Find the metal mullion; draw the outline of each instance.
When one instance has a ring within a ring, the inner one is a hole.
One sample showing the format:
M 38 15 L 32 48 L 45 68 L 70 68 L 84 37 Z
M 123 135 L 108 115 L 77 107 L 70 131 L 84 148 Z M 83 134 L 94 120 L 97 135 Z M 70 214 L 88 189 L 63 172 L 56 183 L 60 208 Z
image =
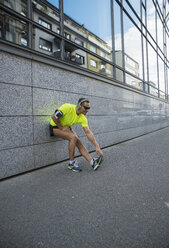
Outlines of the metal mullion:
M 164 19 L 163 26 L 163 43 L 164 59 L 164 75 L 165 91 L 165 98 L 169 99 L 168 98 L 168 89 L 167 74 L 166 76 L 167 69 L 166 65 L 167 59 L 166 42 L 166 35 L 164 25 L 165 25 L 166 15 L 166 8 L 164 8 L 164 0 L 163 1 L 163 15 Z M 166 3 L 165 1 L 165 5 L 166 7 Z
M 152 0 L 154 4 L 156 10 L 158 14 L 160 19 L 161 19 L 161 21 L 165 23 L 165 17 L 164 19 L 163 15 L 161 11 L 161 7 L 160 9 L 158 1 L 156 1 L 156 6 L 154 0 Z M 166 26 L 167 31 L 169 31 L 169 29 L 167 25 Z M 158 4 L 158 9 L 157 7 Z
M 115 65 L 116 64 L 115 49 L 115 37 L 114 22 L 114 3 L 113 1 L 115 0 L 110 0 L 111 12 L 111 22 L 112 38 L 112 52 L 113 50 L 112 55 L 112 61 Z M 113 66 L 113 78 L 117 79 L 116 78 L 116 68 L 117 67 Z
M 167 84 L 166 85 L 166 89 L 167 95 L 166 93 L 167 97 L 167 101 L 168 99 L 168 75 L 169 77 L 168 72 L 168 68 L 166 63 L 165 65 L 165 72 L 166 82 Z M 167 62 L 167 61 L 166 60 L 166 62 Z
M 159 67 L 158 52 L 158 41 L 157 26 L 157 10 L 155 10 L 155 24 L 156 38 L 156 49 L 157 53 L 156 51 L 157 61 L 157 76 L 158 90 L 158 97 L 160 97 L 160 91 L 159 76 Z
M 145 76 L 144 73 L 145 75 L 144 64 L 144 47 L 143 43 L 144 45 L 143 40 L 143 19 L 142 21 L 143 17 L 142 12 L 143 3 L 142 5 L 142 0 L 140 0 L 140 9 L 141 23 L 141 32 L 142 30 L 141 35 L 141 39 L 142 53 L 142 64 L 143 78 L 143 90 L 145 93 Z
M 122 44 L 122 66 L 124 70 L 123 73 L 123 82 L 126 83 L 126 77 L 125 70 L 125 66 L 124 51 L 124 32 L 123 17 L 123 0 L 121 0 L 120 13 L 121 17 L 120 15 L 121 19 L 121 34 L 122 40 L 121 38 Z
M 64 36 L 64 15 L 63 4 L 63 0 L 59 0 L 59 6 L 60 20 L 60 35 L 63 36 Z M 64 39 L 61 39 L 60 47 L 61 55 L 60 53 L 61 57 L 61 60 L 64 60 L 64 43 L 65 43 Z
M 160 17 L 160 14 L 161 14 L 161 16 L 163 18 L 163 13 L 162 12 L 159 4 L 157 0 L 152 0 L 155 6 L 156 9 Z M 158 6 L 158 8 L 156 6 Z M 156 2 L 155 1 L 156 1 Z M 159 13 L 160 13 L 160 14 Z
M 146 53 L 147 67 L 147 76 L 148 88 L 148 92 L 150 95 L 150 91 L 149 76 L 149 62 L 148 51 L 148 47 L 147 32 L 147 0 L 145 0 L 145 26 L 146 36 L 145 34 L 146 42 Z
M 33 38 L 32 33 L 32 25 L 29 21 L 28 26 L 28 47 L 31 48 L 32 48 L 32 36 Z M 27 17 L 30 19 L 32 19 L 32 1 L 31 0 L 27 0 L 28 13 Z
M 141 22 L 141 18 L 140 18 L 135 10 L 131 4 L 128 0 L 125 0 L 129 6 L 132 11 L 140 22 Z
M 115 64 L 110 61 L 109 61 L 102 57 L 81 46 L 71 41 L 66 39 L 65 37 L 60 37 L 62 36 L 58 34 L 53 31 L 46 28 L 36 22 L 33 21 L 23 16 L 23 18 L 22 19 L 27 22 L 30 22 L 30 24 L 44 31 L 45 32 L 50 34 L 56 37 L 61 40 L 62 38 L 62 40 L 67 42 L 73 45 L 79 49 L 80 49 L 100 59 L 113 66 L 115 66 Z M 9 9 L 9 12 L 7 8 L 7 13 L 8 11 L 11 15 L 12 15 L 19 20 L 20 20 L 20 15 L 16 13 L 12 10 Z
M 133 23 L 137 29 L 141 32 L 146 39 L 147 40 L 148 40 L 148 42 L 155 51 L 157 51 L 155 49 L 149 40 L 147 39 L 147 34 L 145 37 L 144 33 L 142 33 L 142 31 L 135 22 L 130 16 L 129 14 L 119 1 L 120 0 L 116 0 L 116 1 L 120 6 L 121 8 L 122 6 L 123 10 L 125 13 Z M 147 26 L 145 27 L 144 23 L 143 26 L 146 30 L 146 35 L 147 33 L 148 34 L 155 44 L 156 46 L 156 42 L 149 31 L 147 30 Z M 158 49 L 159 50 L 160 50 L 163 55 L 163 52 L 159 46 Z M 159 56 L 161 57 L 160 54 Z
M 125 13 L 129 18 L 135 26 L 136 28 L 137 26 L 137 28 L 141 33 L 141 30 L 138 26 L 137 24 L 129 14 L 125 8 L 123 6 L 123 10 Z M 156 42 L 149 31 L 148 29 L 147 32 L 152 40 L 153 40 L 154 43 L 156 43 Z M 159 46 L 159 50 L 163 53 L 160 47 Z M 143 23 L 144 28 L 146 28 L 144 25 Z M 119 5 L 121 6 L 120 2 Z M 118 0 L 115 1 L 118 2 Z M 140 21 L 140 18 L 139 19 Z

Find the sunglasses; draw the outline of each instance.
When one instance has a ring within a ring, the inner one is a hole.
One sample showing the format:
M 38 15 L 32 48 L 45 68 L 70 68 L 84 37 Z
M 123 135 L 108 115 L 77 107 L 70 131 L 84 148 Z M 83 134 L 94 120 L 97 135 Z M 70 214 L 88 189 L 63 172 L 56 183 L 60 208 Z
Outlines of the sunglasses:
M 85 109 L 85 110 L 89 110 L 90 108 L 91 107 L 83 106 Z

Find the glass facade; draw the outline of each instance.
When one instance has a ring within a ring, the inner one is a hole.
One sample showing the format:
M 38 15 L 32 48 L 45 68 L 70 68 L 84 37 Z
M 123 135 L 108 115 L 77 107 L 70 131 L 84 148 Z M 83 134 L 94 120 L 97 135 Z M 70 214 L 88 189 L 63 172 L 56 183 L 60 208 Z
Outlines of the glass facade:
M 67 0 L 0 0 L 0 41 L 6 42 L 17 45 L 21 47 L 37 51 L 44 56 L 52 57 L 53 59 L 62 60 L 83 70 L 114 80 L 163 99 L 168 100 L 168 88 L 169 50 L 169 0 L 163 0 L 156 1 L 150 0 Z

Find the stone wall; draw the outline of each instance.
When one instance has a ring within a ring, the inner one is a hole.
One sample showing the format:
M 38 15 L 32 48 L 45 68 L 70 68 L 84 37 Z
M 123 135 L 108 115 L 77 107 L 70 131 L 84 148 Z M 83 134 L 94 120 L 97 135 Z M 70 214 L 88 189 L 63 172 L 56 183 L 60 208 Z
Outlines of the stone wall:
M 91 103 L 91 109 L 88 114 L 89 126 L 101 147 L 104 147 L 139 136 L 164 127 L 169 126 L 169 105 L 165 102 L 135 91 L 131 89 L 126 89 L 115 84 L 85 76 L 50 65 L 2 52 L 0 55 L 0 179 L 4 178 L 58 162 L 63 160 L 68 159 L 67 142 L 54 137 L 50 137 L 48 126 L 52 112 L 62 104 L 66 102 L 76 104 L 80 97 L 86 97 L 90 99 Z M 72 128 L 80 137 L 86 146 L 91 151 L 95 150 L 93 145 L 88 142 L 80 125 Z

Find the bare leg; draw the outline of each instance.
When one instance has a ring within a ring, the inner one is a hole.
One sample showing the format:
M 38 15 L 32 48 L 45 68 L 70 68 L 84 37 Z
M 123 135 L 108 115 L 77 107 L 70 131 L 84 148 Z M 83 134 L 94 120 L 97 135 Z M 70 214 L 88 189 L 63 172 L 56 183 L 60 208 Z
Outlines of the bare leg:
M 74 156 L 76 144 L 78 138 L 77 138 L 76 134 L 72 131 L 71 132 L 68 128 L 67 130 L 53 129 L 53 131 L 54 135 L 61 138 L 69 141 L 69 159 L 73 161 L 74 160 Z
M 74 160 L 75 146 L 76 148 L 77 137 L 75 136 L 76 137 L 72 137 L 72 138 L 69 142 L 69 147 L 68 145 L 69 151 L 69 158 L 72 162 Z
M 75 147 L 77 146 L 79 150 L 79 151 L 85 159 L 89 162 L 93 159 L 92 158 L 87 150 L 80 140 L 77 136 L 75 132 L 68 129 L 65 131 L 58 129 L 53 129 L 53 131 L 54 135 L 61 138 L 69 141 L 69 158 L 70 160 L 74 160 Z
M 79 137 L 76 144 L 77 148 L 78 146 L 79 151 L 86 160 L 90 163 L 90 162 L 92 159 L 92 158 L 87 150 L 80 140 Z

